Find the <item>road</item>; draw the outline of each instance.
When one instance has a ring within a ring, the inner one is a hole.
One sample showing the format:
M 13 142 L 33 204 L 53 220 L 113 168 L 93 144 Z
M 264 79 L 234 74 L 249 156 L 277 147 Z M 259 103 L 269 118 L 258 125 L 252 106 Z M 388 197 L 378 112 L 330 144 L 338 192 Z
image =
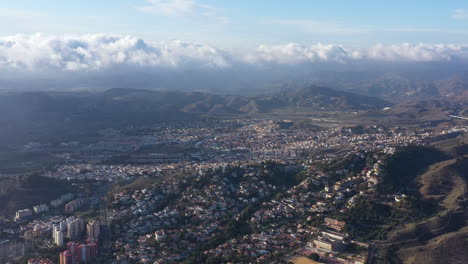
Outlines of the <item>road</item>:
M 468 118 L 466 117 L 451 115 L 448 116 L 450 117 L 458 119 L 467 120 L 468 120 Z

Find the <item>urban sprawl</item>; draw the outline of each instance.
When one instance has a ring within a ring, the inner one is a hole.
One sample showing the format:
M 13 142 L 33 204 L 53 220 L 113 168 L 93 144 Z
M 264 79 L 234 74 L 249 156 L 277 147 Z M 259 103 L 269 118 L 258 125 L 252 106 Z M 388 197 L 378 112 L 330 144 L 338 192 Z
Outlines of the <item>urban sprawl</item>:
M 32 142 L 23 147 L 24 151 L 46 151 L 62 158 L 62 162 L 40 174 L 71 184 L 70 190 L 49 201 L 41 201 L 33 208 L 18 208 L 16 214 L 0 220 L 0 231 L 8 238 L 0 240 L 0 261 L 25 256 L 25 251 L 36 252 L 27 262 L 33 264 L 120 263 L 287 263 L 301 256 L 325 263 L 368 263 L 373 257 L 375 243 L 347 233 L 347 222 L 340 220 L 360 200 L 373 198 L 384 173 L 384 162 L 400 147 L 411 145 L 426 145 L 439 138 L 449 137 L 468 132 L 468 127 L 422 128 L 367 126 L 343 126 L 321 129 L 314 127 L 290 128 L 288 120 L 242 120 L 200 121 L 160 124 L 150 127 L 134 127 L 120 130 L 108 129 L 101 131 L 99 140 L 94 143 L 66 142 L 56 145 L 45 142 Z M 395 193 L 387 198 L 389 203 L 399 203 L 407 197 L 402 193 Z M 338 158 L 346 161 L 343 166 L 326 167 Z M 85 187 L 93 189 L 92 193 L 86 192 Z M 42 252 L 52 252 L 50 256 Z

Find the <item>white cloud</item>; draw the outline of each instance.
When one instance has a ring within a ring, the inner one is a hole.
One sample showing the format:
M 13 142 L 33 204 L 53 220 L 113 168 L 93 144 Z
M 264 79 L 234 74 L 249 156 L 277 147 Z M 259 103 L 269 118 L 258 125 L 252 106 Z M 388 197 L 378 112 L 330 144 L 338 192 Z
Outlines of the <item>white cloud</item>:
M 338 63 L 378 61 L 395 62 L 431 62 L 454 61 L 468 61 L 468 45 L 444 44 L 431 45 L 427 44 L 376 45 L 365 48 L 348 47 L 335 44 L 323 44 L 303 45 L 295 43 L 273 46 L 263 45 L 250 52 L 237 54 L 231 53 L 203 44 L 180 41 L 147 42 L 138 38 L 127 36 L 116 36 L 99 34 L 91 35 L 81 35 L 53 36 L 41 34 L 17 35 L 0 38 L 0 71 L 11 70 L 23 70 L 32 72 L 49 71 L 100 71 L 117 67 L 124 67 L 128 69 L 148 68 L 155 69 L 222 69 L 240 67 L 251 65 L 298 65 L 306 63 L 313 63 L 334 62 Z
M 156 14 L 169 17 L 190 18 L 210 20 L 214 20 L 221 23 L 226 23 L 229 21 L 226 17 L 219 15 L 219 9 L 212 6 L 200 4 L 192 0 L 147 0 L 148 4 L 142 7 L 136 8 L 142 12 Z
M 454 9 L 452 13 L 452 18 L 455 19 L 464 20 L 468 20 L 468 10 L 466 9 Z
M 53 69 L 75 71 L 82 70 L 95 71 L 119 65 L 143 67 L 161 67 L 174 68 L 195 65 L 199 67 L 227 67 L 229 63 L 224 54 L 218 50 L 208 45 L 178 41 L 148 43 L 140 39 L 126 36 L 86 35 L 57 37 L 40 34 L 33 35 L 18 35 L 0 38 L 0 68 L 9 69 L 30 70 Z
M 445 61 L 449 61 L 463 59 L 463 60 L 468 58 L 468 45 L 441 44 L 433 45 L 421 44 L 415 45 L 411 44 L 393 45 L 383 45 L 379 44 L 372 47 L 366 52 L 366 57 L 373 60 L 394 61 L 405 61 L 424 62 Z
M 348 59 L 352 51 L 345 48 L 339 45 L 333 45 L 317 44 L 309 46 L 305 46 L 294 43 L 290 43 L 286 45 L 270 46 L 263 45 L 257 48 L 255 52 L 250 54 L 245 57 L 245 60 L 250 63 L 267 63 L 288 64 L 290 65 L 311 62 L 319 62 L 330 61 L 343 62 Z
M 255 52 L 251 53 L 244 57 L 245 61 L 252 63 L 263 64 L 267 63 L 284 64 L 316 63 L 319 62 L 332 62 L 345 63 L 351 61 L 376 61 L 399 62 L 430 62 L 443 61 L 464 60 L 468 59 L 468 45 L 440 44 L 436 45 L 420 44 L 383 45 L 379 44 L 366 48 L 350 48 L 339 45 L 331 44 L 317 44 L 306 46 L 294 43 L 285 45 L 269 46 L 260 46 Z

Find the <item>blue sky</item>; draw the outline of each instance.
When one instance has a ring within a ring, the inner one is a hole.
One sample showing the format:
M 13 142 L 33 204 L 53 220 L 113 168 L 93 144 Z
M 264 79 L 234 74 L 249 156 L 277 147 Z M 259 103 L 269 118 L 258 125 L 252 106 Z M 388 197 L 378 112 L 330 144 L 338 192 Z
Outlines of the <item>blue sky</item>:
M 370 0 L 352 1 L 272 0 L 147 0 L 0 0 L 0 31 L 2 36 L 42 32 L 46 34 L 91 34 L 95 33 L 129 35 L 155 41 L 177 39 L 206 43 L 227 49 L 237 49 L 248 48 L 263 44 L 272 45 L 294 42 L 303 44 L 320 43 L 337 43 L 354 46 L 366 46 L 378 43 L 388 44 L 415 43 L 452 43 L 459 44 L 468 42 L 468 1 L 455 0 L 451 1 L 401 1 L 397 0 L 387 1 Z

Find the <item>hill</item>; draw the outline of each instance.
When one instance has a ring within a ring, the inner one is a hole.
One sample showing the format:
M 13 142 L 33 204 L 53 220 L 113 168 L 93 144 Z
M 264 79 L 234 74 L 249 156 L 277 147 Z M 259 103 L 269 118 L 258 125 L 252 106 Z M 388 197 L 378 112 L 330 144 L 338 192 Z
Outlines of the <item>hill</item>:
M 401 124 L 402 123 L 414 124 L 418 122 L 424 122 L 428 121 L 433 122 L 455 121 L 449 115 L 462 115 L 467 114 L 468 111 L 462 111 L 468 108 L 468 98 L 463 95 L 464 94 L 447 98 L 435 97 L 424 99 L 407 100 L 399 102 L 388 108 L 380 110 L 372 110 L 360 113 L 359 116 L 362 120 L 369 119 L 378 119 L 381 121 L 388 121 Z
M 405 101 L 412 100 L 432 98 L 438 98 L 455 97 L 468 91 L 468 79 L 462 74 L 441 77 L 424 74 L 418 77 L 407 73 L 392 73 L 384 73 L 379 76 L 374 76 L 371 78 L 361 78 L 338 81 L 334 86 L 341 87 L 346 90 L 356 93 L 379 97 L 388 100 L 397 102 L 403 100 Z
M 400 150 L 384 163 L 385 171 L 386 172 L 383 177 L 383 183 L 379 186 L 381 192 L 395 192 L 414 187 L 416 177 L 431 165 L 437 162 L 440 162 L 449 158 L 448 156 L 438 149 L 429 147 L 409 146 Z
M 446 149 L 449 153 L 457 155 L 452 157 L 448 155 L 440 156 L 441 153 L 433 149 L 417 150 L 422 152 L 417 154 L 413 148 L 400 153 L 392 160 L 393 166 L 401 166 L 401 172 L 394 171 L 393 177 L 398 178 L 391 183 L 399 182 L 399 186 L 412 186 L 416 188 L 416 195 L 421 201 L 432 204 L 433 212 L 418 220 L 408 221 L 403 225 L 391 231 L 388 235 L 385 243 L 394 252 L 387 256 L 394 256 L 387 259 L 388 263 L 406 263 L 410 264 L 423 263 L 466 263 L 467 255 L 466 250 L 468 239 L 468 212 L 466 205 L 468 174 L 468 157 L 454 150 Z M 459 144 L 449 148 L 460 148 Z
M 162 91 L 116 88 L 101 92 L 32 92 L 6 95 L 0 96 L 0 111 L 4 114 L 0 115 L 0 143 L 11 143 L 15 142 L 24 143 L 32 141 L 61 141 L 73 138 L 79 138 L 95 134 L 97 130 L 110 127 L 124 127 L 130 125 L 150 124 L 156 122 L 194 120 L 201 118 L 231 115 L 254 115 L 260 113 L 286 112 L 293 113 L 300 111 L 312 112 L 317 111 L 354 111 L 372 109 L 377 109 L 390 104 L 379 99 L 335 90 L 323 87 L 312 86 L 306 88 L 283 93 L 277 93 L 253 96 L 220 95 L 197 92 Z
M 69 192 L 72 188 L 68 183 L 50 178 L 43 177 L 36 174 L 30 175 L 20 176 L 13 178 L 9 178 L 0 180 L 0 205 L 0 215 L 8 216 L 12 216 L 16 210 L 27 208 L 31 208 L 36 205 L 43 203 L 47 203 L 54 199 L 58 198 L 59 196 Z
M 375 97 L 366 96 L 344 91 L 341 91 L 325 87 L 312 85 L 301 89 L 280 92 L 271 97 L 275 102 L 279 102 L 281 103 L 278 108 L 285 107 L 293 107 L 311 110 L 351 111 L 381 109 L 391 105 L 390 103 Z

